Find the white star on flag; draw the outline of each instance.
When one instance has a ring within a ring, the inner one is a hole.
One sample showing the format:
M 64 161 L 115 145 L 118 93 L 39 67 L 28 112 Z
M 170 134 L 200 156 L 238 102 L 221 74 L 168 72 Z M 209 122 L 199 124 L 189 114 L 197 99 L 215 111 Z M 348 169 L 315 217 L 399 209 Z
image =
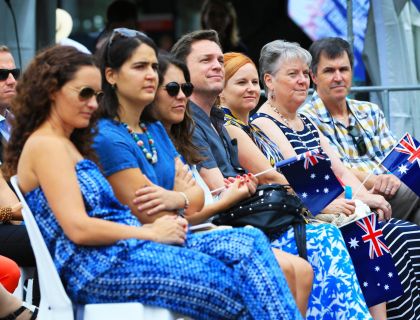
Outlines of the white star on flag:
M 389 272 L 388 275 L 389 278 L 392 278 L 393 277 L 393 273 L 391 272 Z
M 384 285 L 384 289 L 387 290 L 389 290 L 389 285 L 385 284 L 387 285 Z
M 407 166 L 403 164 L 398 167 L 398 172 L 399 170 L 400 174 L 406 174 L 408 169 L 407 170 Z
M 302 197 L 305 198 L 308 196 L 306 192 L 304 192 L 303 194 L 302 192 Z
M 349 244 L 351 248 L 357 248 L 358 246 L 358 242 L 360 242 L 355 239 L 357 238 L 351 238 Z
M 329 178 L 331 177 L 327 174 L 328 175 L 325 175 L 324 179 L 327 180 L 331 179 Z
M 326 195 L 329 191 L 329 189 L 328 188 L 324 188 L 323 190 Z
M 379 272 L 380 271 L 380 267 L 378 266 L 376 266 L 375 269 L 376 272 Z
M 311 179 L 315 179 L 316 177 L 316 175 L 317 174 L 313 173 L 310 175 Z
M 363 282 L 363 286 L 366 287 L 368 287 L 368 282 L 364 281 L 366 282 Z

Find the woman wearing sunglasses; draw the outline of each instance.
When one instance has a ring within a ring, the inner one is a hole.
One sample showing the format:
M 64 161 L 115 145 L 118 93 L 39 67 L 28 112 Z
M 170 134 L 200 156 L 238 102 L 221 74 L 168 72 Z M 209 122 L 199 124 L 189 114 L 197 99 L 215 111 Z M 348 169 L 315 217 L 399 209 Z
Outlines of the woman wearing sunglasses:
M 192 137 L 194 126 L 189 107 L 188 98 L 193 93 L 193 86 L 190 82 L 190 75 L 188 69 L 184 63 L 168 55 L 159 56 L 159 86 L 153 103 L 146 108 L 144 115 L 160 121 L 164 127 L 184 163 L 188 164 L 194 172 L 194 166 L 203 160 L 197 147 L 193 144 Z M 249 196 L 246 186 L 240 180 L 233 183 L 229 183 L 229 192 L 225 192 L 219 201 L 214 202 L 207 185 L 202 180 L 198 174 L 194 176 L 205 191 L 206 201 L 206 206 L 200 211 L 187 216 L 189 221 L 194 224 L 202 222 L 210 218 L 217 213 L 230 207 L 237 202 Z
M 197 319 L 248 319 L 301 318 L 290 291 L 264 236 L 260 231 L 248 228 L 221 230 L 208 233 L 196 234 L 187 233 L 186 220 L 176 215 L 176 209 L 184 209 L 188 213 L 201 210 L 203 199 L 201 190 L 190 177 L 183 178 L 184 171 L 177 168 L 178 154 L 161 123 L 147 118 L 144 108 L 153 101 L 158 85 L 158 69 L 157 49 L 152 40 L 143 34 L 128 29 L 116 29 L 103 47 L 100 57 L 104 96 L 100 104 L 99 132 L 95 144 L 103 170 L 117 196 L 123 204 L 128 205 L 141 221 L 145 219 L 153 220 L 153 226 L 160 221 L 166 221 L 159 231 L 157 227 L 153 230 L 158 242 L 162 233 L 173 236 L 163 242 L 171 245 L 146 244 L 135 268 L 141 269 L 130 274 L 115 273 L 121 278 L 141 274 L 146 285 L 137 294 L 142 296 L 145 303 L 164 306 Z M 149 200 L 139 206 L 133 203 L 136 189 L 148 190 L 145 195 Z M 151 210 L 158 213 L 150 214 Z

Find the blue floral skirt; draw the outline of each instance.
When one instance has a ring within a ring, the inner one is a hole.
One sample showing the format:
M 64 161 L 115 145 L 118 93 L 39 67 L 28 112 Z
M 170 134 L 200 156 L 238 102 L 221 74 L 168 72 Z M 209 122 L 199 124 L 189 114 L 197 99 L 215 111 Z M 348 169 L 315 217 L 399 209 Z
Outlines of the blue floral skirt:
M 329 224 L 306 224 L 307 249 L 308 261 L 314 269 L 314 280 L 308 306 L 307 315 L 307 320 L 350 319 L 371 319 L 369 311 L 367 307 L 355 273 L 354 267 L 341 234 L 338 228 Z M 280 249 L 289 253 L 297 255 L 297 247 L 295 242 L 293 229 L 289 229 L 276 240 L 272 242 L 272 247 Z

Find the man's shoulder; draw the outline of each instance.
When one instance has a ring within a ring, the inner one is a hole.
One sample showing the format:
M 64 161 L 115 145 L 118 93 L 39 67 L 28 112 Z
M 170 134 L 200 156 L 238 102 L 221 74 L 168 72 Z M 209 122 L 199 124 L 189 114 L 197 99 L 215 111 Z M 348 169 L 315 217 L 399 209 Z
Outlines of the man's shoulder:
M 197 104 L 190 100 L 189 103 L 189 108 L 191 112 L 192 117 L 196 123 L 197 124 L 201 124 L 205 123 L 210 122 L 209 117 L 203 109 Z
M 306 116 L 317 123 L 324 122 L 330 122 L 328 110 L 326 108 L 323 102 L 318 96 L 314 94 L 314 95 L 299 108 L 299 113 L 304 115 Z
M 356 111 L 362 113 L 375 113 L 382 112 L 380 108 L 377 104 L 367 101 L 358 100 L 354 99 L 349 99 L 348 97 L 347 101 L 349 106 L 352 111 Z

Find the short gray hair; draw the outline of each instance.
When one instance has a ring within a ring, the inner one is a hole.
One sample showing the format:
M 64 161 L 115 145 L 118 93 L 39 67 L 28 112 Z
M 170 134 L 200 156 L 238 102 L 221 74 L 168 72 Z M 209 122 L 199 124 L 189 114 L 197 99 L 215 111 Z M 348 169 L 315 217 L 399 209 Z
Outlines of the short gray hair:
M 298 43 L 294 42 L 288 42 L 284 40 L 275 40 L 270 42 L 263 46 L 260 53 L 259 64 L 260 77 L 266 92 L 267 97 L 268 95 L 268 89 L 265 84 L 264 77 L 265 74 L 269 74 L 274 75 L 279 69 L 282 63 L 286 61 L 296 60 L 300 60 L 307 64 L 308 68 L 310 66 L 312 58 L 309 52 L 305 49 L 301 47 Z

